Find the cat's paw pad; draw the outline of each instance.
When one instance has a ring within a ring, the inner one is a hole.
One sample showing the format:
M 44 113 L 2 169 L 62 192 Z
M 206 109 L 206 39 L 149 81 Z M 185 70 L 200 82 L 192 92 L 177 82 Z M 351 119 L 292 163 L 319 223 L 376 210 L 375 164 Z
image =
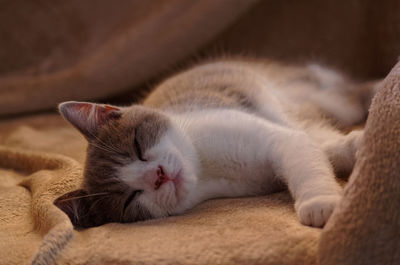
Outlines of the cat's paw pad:
M 325 195 L 321 196 L 316 196 L 298 204 L 296 208 L 297 208 L 298 215 L 302 224 L 317 227 L 323 227 L 328 220 L 338 202 L 339 202 L 342 196 L 336 195 Z

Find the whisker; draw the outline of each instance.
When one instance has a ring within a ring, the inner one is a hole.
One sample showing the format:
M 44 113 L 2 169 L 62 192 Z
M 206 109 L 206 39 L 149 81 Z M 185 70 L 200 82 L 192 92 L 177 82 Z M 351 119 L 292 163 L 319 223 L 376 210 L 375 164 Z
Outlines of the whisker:
M 120 150 L 114 146 L 111 146 L 107 144 L 98 137 L 92 133 L 90 133 L 92 137 L 96 139 L 98 141 L 103 145 L 103 147 L 110 149 L 108 150 L 110 151 L 118 153 L 120 153 Z
M 112 195 L 108 192 L 100 192 L 102 193 L 97 193 L 85 195 L 73 197 L 68 198 L 60 200 L 58 201 L 61 202 L 68 201 L 78 199 L 90 197 L 104 195 Z
M 126 156 L 122 152 L 115 149 L 111 149 L 111 147 L 107 145 L 100 145 L 90 142 L 88 143 L 93 146 L 106 152 L 112 153 L 116 153 L 122 156 Z
M 89 144 L 102 150 L 108 152 L 116 152 L 114 150 L 108 149 L 107 148 L 93 143 L 89 143 Z

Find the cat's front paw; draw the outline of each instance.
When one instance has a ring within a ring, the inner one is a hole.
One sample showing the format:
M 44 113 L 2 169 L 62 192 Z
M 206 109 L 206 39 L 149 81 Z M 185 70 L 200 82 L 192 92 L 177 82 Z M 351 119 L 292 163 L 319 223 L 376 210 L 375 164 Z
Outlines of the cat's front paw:
M 328 220 L 338 202 L 340 201 L 341 197 L 340 195 L 321 195 L 319 196 L 313 197 L 297 204 L 296 208 L 301 224 L 317 227 L 323 227 Z

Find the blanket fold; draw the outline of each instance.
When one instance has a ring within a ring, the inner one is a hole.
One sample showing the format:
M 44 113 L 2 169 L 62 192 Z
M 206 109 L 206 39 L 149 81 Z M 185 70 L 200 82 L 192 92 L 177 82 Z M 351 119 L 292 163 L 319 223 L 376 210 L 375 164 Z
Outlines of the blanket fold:
M 359 152 L 357 162 L 345 190 L 344 197 L 324 229 L 319 245 L 319 264 L 336 265 L 399 264 L 400 260 L 400 124 L 400 61 L 384 81 L 373 101 L 370 110 L 370 114 L 365 129 L 363 144 Z
M 2 174 L 2 184 L 0 188 L 3 192 L 0 196 L 0 210 L 2 215 L 0 224 L 2 237 L 8 238 L 0 243 L 1 264 L 16 264 L 27 263 L 30 252 L 33 257 L 33 249 L 39 249 L 34 256 L 32 264 L 51 264 L 59 248 L 64 246 L 73 237 L 73 228 L 67 216 L 53 205 L 54 199 L 66 189 L 71 189 L 79 185 L 79 181 L 82 174 L 81 167 L 78 163 L 71 159 L 61 155 L 36 152 L 0 146 L 0 168 L 6 172 Z M 25 249 L 18 245 L 14 246 L 10 245 L 10 235 L 15 243 L 30 244 L 29 248 Z M 15 255 L 5 253 L 13 247 L 20 250 L 11 253 Z M 19 251 L 25 252 L 22 256 Z M 21 196 L 22 192 L 26 196 Z M 44 236 L 43 241 L 40 239 Z

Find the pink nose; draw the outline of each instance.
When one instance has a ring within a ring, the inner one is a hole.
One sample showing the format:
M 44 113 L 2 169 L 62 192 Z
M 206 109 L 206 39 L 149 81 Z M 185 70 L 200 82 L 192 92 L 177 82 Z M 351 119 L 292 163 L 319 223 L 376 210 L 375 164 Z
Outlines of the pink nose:
M 147 174 L 146 175 L 146 182 L 147 182 L 156 190 L 158 190 L 161 186 L 163 184 L 169 180 L 169 178 L 162 167 L 163 166 L 159 166 L 154 170 L 153 170 Z
M 165 173 L 162 167 L 160 166 L 159 166 L 156 172 L 157 172 L 158 179 L 156 180 L 155 184 L 155 188 L 156 190 L 160 188 L 160 186 L 169 180 L 168 176 Z

